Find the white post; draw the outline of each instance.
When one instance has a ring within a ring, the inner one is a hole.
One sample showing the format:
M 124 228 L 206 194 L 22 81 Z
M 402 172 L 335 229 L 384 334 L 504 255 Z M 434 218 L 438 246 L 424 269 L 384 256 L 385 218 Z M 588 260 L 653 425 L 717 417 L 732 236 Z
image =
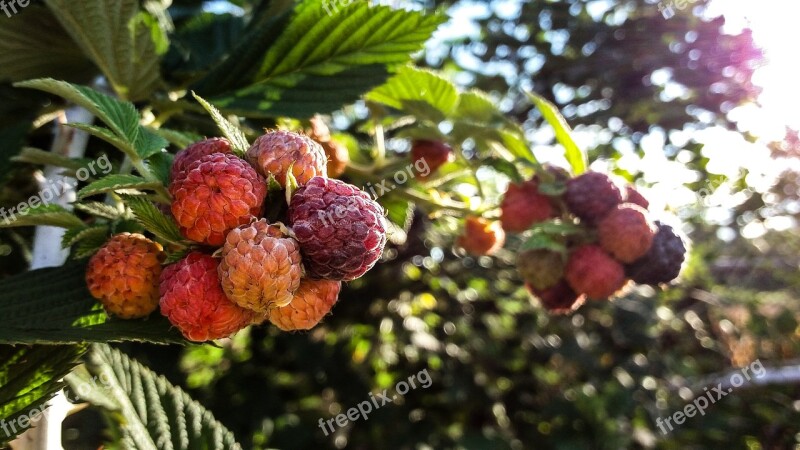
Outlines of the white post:
M 72 407 L 62 390 L 48 403 L 48 407 L 37 423 L 10 444 L 13 450 L 63 450 L 61 443 L 61 433 L 62 423 Z M 86 132 L 68 127 L 64 123 L 91 123 L 95 117 L 83 107 L 71 107 L 58 117 L 51 151 L 74 159 L 84 155 L 89 136 Z M 61 248 L 61 240 L 65 230 L 61 227 L 39 226 L 36 228 L 32 254 L 31 270 L 46 267 L 62 266 L 68 257 L 68 251 Z M 53 202 L 66 208 L 71 208 L 70 203 L 74 201 L 76 196 L 76 180 L 59 174 L 61 168 L 48 166 L 37 177 L 41 190 L 54 189 Z

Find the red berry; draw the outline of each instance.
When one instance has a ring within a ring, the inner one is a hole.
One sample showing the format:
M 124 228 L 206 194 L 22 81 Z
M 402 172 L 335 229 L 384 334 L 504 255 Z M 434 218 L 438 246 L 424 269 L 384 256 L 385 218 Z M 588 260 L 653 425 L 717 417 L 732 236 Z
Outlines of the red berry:
M 437 141 L 419 140 L 412 143 L 411 154 L 412 163 L 417 167 L 418 162 L 425 168 L 416 172 L 416 178 L 422 180 L 426 179 L 440 167 L 446 163 L 454 159 L 454 154 L 451 148 L 447 144 Z
M 622 263 L 631 263 L 642 256 L 650 249 L 656 230 L 655 226 L 649 219 L 647 211 L 636 205 L 624 203 L 611 210 L 599 223 L 597 227 L 599 242 L 603 249 Z
M 86 281 L 91 295 L 100 301 L 107 313 L 126 319 L 146 317 L 158 307 L 158 282 L 161 271 L 161 263 L 165 257 L 161 245 L 148 239 L 140 234 L 122 233 L 114 236 L 106 242 L 100 250 L 91 257 L 86 270 Z
M 269 321 L 284 331 L 305 330 L 313 328 L 328 314 L 337 300 L 341 287 L 341 282 L 329 280 L 319 280 L 303 279 L 290 304 L 280 308 L 274 309 L 270 312 Z
M 678 277 L 686 255 L 686 245 L 683 240 L 672 227 L 657 221 L 656 225 L 658 229 L 648 252 L 642 257 L 626 267 L 626 272 L 635 283 L 655 285 L 662 283 L 667 283 Z
M 229 299 L 241 307 L 265 314 L 270 308 L 283 306 L 289 303 L 299 286 L 302 275 L 301 257 L 297 241 L 284 235 L 279 226 L 270 224 L 264 219 L 231 230 L 228 234 L 221 254 L 222 258 L 219 267 L 219 275 L 223 289 Z
M 505 234 L 499 222 L 491 222 L 479 217 L 471 216 L 466 218 L 464 230 L 461 236 L 457 238 L 456 245 L 471 254 L 477 256 L 490 255 L 503 247 L 505 240 Z
M 321 143 L 321 145 L 327 157 L 327 175 L 333 178 L 341 176 L 345 171 L 350 161 L 347 147 L 343 144 L 336 140 L 332 139 Z
M 616 206 L 622 202 L 621 192 L 608 176 L 597 172 L 587 172 L 569 181 L 565 195 L 565 200 L 570 211 L 577 216 L 590 223 L 595 223 Z
M 203 157 L 189 165 L 185 176 L 173 182 L 170 186 L 170 191 L 173 197 L 171 211 L 183 235 L 187 238 L 203 244 L 218 246 L 223 244 L 227 233 L 237 226 L 248 223 L 260 214 L 267 191 L 266 182 L 247 163 L 234 155 L 214 153 Z
M 565 273 L 565 277 L 571 287 L 579 294 L 584 294 L 591 299 L 607 299 L 624 287 L 626 280 L 624 269 L 622 265 L 596 245 L 584 245 L 576 249 L 570 254 Z
M 382 207 L 374 201 L 365 193 L 356 187 L 338 180 L 319 177 L 315 177 L 294 193 L 288 210 L 290 223 L 300 246 L 304 264 L 310 276 L 314 278 L 349 281 L 360 277 L 375 265 L 380 257 L 386 242 L 386 226 Z
M 327 177 L 336 178 L 340 176 L 344 173 L 349 162 L 349 152 L 347 147 L 340 142 L 332 138 L 328 127 L 320 115 L 316 115 L 310 119 L 311 128 L 307 132 L 309 137 L 320 144 L 324 151 L 327 158 Z
M 171 169 L 171 180 L 174 181 L 184 176 L 189 166 L 196 161 L 205 156 L 215 153 L 232 153 L 230 142 L 224 138 L 210 138 L 194 143 L 177 153 L 173 162 Z
M 315 176 L 326 176 L 326 164 L 327 158 L 323 149 L 319 144 L 307 136 L 294 132 L 282 130 L 268 132 L 257 139 L 246 153 L 246 158 L 250 163 L 262 176 L 267 177 L 271 174 L 282 187 L 286 187 L 286 175 L 290 168 L 298 184 L 302 186 Z
M 631 185 L 626 185 L 623 197 L 626 203 L 631 203 L 637 205 L 646 210 L 649 208 L 649 204 L 648 200 Z
M 545 309 L 552 314 L 567 314 L 572 312 L 579 308 L 585 301 L 586 297 L 575 292 L 566 281 L 562 279 L 552 286 L 546 289 L 538 290 L 528 283 L 525 284 L 526 288 L 532 297 L 536 298 Z
M 553 214 L 550 198 L 539 193 L 537 181 L 530 180 L 523 183 L 510 183 L 501 203 L 501 215 L 500 220 L 505 231 L 519 233 L 526 230 L 535 223 L 541 222 L 550 218 Z
M 523 280 L 537 290 L 543 290 L 553 286 L 561 280 L 563 276 L 565 263 L 564 259 L 560 253 L 542 249 L 524 251 L 518 254 L 516 263 L 518 272 Z
M 256 316 L 254 312 L 240 307 L 229 300 L 222 290 L 217 273 L 218 262 L 214 257 L 197 252 L 192 252 L 180 261 L 165 268 L 161 274 L 160 285 L 160 305 L 162 314 L 189 340 L 199 342 L 227 337 L 250 324 Z

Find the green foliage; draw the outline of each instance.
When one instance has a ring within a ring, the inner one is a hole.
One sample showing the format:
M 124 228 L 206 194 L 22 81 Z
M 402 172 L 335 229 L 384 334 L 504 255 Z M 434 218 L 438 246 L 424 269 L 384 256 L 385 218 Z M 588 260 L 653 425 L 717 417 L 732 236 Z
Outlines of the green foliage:
M 0 228 L 11 227 L 47 225 L 61 227 L 67 227 L 80 226 L 84 223 L 71 212 L 60 205 L 52 204 L 40 205 L 27 208 L 21 211 L 14 211 L 9 218 L 4 218 L 0 223 Z
M 147 450 L 240 450 L 241 446 L 235 440 L 234 436 L 215 419 L 212 414 L 183 391 L 169 383 L 163 376 L 159 376 L 138 362 L 129 358 L 122 353 L 105 345 L 93 345 L 85 357 L 85 369 L 75 371 L 67 376 L 66 380 L 74 391 L 80 392 L 84 400 L 103 409 L 117 439 L 112 443 L 114 448 L 133 448 Z
M 85 166 L 89 161 L 85 159 L 70 158 L 56 153 L 42 150 L 37 148 L 25 147 L 19 154 L 11 158 L 12 161 L 18 162 L 22 162 L 41 165 L 49 165 L 66 168 L 74 172 Z
M 418 69 L 406 66 L 400 69 L 397 75 L 389 79 L 387 83 L 372 90 L 364 97 L 368 100 L 381 103 L 390 107 L 413 114 L 419 118 L 440 122 L 451 114 L 459 100 L 459 95 L 455 86 L 444 78 L 430 71 Z M 490 105 L 491 110 L 495 107 Z
M 78 191 L 77 196 L 79 200 L 83 199 L 90 196 L 112 192 L 144 190 L 154 189 L 162 184 L 157 181 L 149 181 L 141 177 L 133 175 L 111 174 L 101 179 L 91 183 Z
M 160 59 L 157 47 L 166 38 L 162 36 L 156 22 L 147 19 L 150 15 L 139 10 L 139 2 L 135 0 L 111 0 L 76 2 L 64 0 L 44 0 L 59 22 L 83 51 L 101 71 L 119 97 L 136 101 L 146 98 L 160 83 L 159 67 Z
M 11 20 L 3 20 L 0 24 L 0 81 L 13 82 L 29 79 L 49 76 L 72 81 L 83 81 L 96 71 L 91 63 L 65 30 L 61 26 L 50 10 L 39 5 L 31 5 Z
M 555 106 L 546 99 L 535 93 L 527 93 L 529 99 L 534 103 L 550 126 L 554 129 L 557 141 L 565 148 L 565 156 L 571 167 L 574 174 L 579 175 L 586 171 L 588 165 L 586 152 L 582 151 L 573 140 L 572 135 L 572 131 L 564 118 Z
M 411 53 L 421 49 L 423 44 L 445 17 L 437 14 L 428 14 L 394 9 L 384 6 L 371 6 L 366 2 L 351 2 L 330 14 L 325 10 L 332 5 L 320 0 L 306 0 L 300 4 L 286 26 L 262 56 L 252 62 L 259 69 L 251 76 L 249 85 L 238 87 L 233 93 L 210 96 L 211 101 L 224 110 L 250 117 L 268 117 L 283 116 L 305 118 L 317 113 L 326 113 L 356 100 L 365 91 L 386 81 L 392 67 L 409 61 Z M 197 88 L 202 94 L 207 82 Z
M 246 152 L 250 146 L 244 133 L 223 116 L 215 107 L 196 94 L 192 93 L 194 97 L 203 107 L 209 114 L 224 136 L 230 141 L 232 150 L 240 156 Z
M 62 380 L 78 363 L 78 359 L 86 350 L 86 345 L 28 346 L 20 346 L 0 345 L 0 420 L 3 426 L 0 430 L 0 446 L 16 437 L 32 425 L 36 425 L 41 418 L 41 413 L 45 410 L 46 402 L 66 384 Z
M 168 242 L 181 245 L 185 240 L 181 235 L 177 226 L 170 216 L 166 215 L 162 212 L 150 201 L 146 197 L 138 196 L 124 195 L 122 198 L 133 213 L 134 217 L 140 224 L 160 238 Z
M 665 22 L 653 5 L 642 0 L 609 3 L 601 15 L 595 1 L 520 2 L 511 9 L 497 1 L 473 6 L 481 32 L 471 37 L 437 39 L 446 51 L 416 56 L 446 14 L 398 10 L 364 1 L 231 1 L 243 15 L 205 13 L 200 1 L 46 1 L 0 23 L 0 81 L 58 96 L 96 115 L 98 124 L 68 124 L 91 135 L 87 157 L 119 149 L 113 164 L 124 172 L 83 184 L 74 214 L 64 207 L 36 207 L 4 226 L 60 225 L 67 228 L 62 244 L 70 248 L 73 261 L 61 268 L 40 270 L 0 280 L 0 343 L 18 344 L 0 348 L 0 406 L 5 417 L 17 417 L 50 396 L 88 342 L 129 341 L 182 344 L 183 339 L 159 313 L 146 320 L 123 321 L 109 318 L 85 289 L 83 261 L 116 232 L 148 230 L 169 247 L 168 265 L 190 251 L 172 219 L 155 206 L 170 202 L 166 189 L 172 157 L 164 147 L 183 148 L 205 136 L 226 135 L 241 155 L 262 128 L 305 128 L 309 115 L 334 111 L 334 138 L 347 145 L 352 161 L 344 178 L 354 184 L 374 187 L 404 171 L 409 177 L 378 198 L 392 227 L 385 257 L 368 276 L 346 284 L 333 313 L 309 333 L 283 334 L 266 324 L 210 346 L 123 345 L 198 397 L 249 448 L 416 448 L 723 448 L 787 448 L 797 445 L 794 387 L 749 385 L 668 436 L 661 436 L 654 419 L 684 407 L 686 393 L 705 377 L 760 358 L 769 367 L 798 355 L 797 230 L 721 244 L 713 227 L 702 227 L 703 208 L 689 214 L 697 247 L 680 284 L 666 289 L 637 288 L 608 303 L 592 302 L 571 316 L 549 316 L 525 291 L 516 273 L 514 249 L 563 249 L 563 242 L 591 238 L 582 225 L 546 221 L 515 237 L 493 258 L 457 257 L 451 246 L 467 213 L 494 219 L 506 181 L 545 178 L 528 141 L 539 126 L 551 126 L 574 175 L 587 170 L 587 153 L 573 142 L 569 125 L 594 125 L 615 138 L 590 151 L 609 158 L 610 170 L 633 181 L 639 174 L 615 166 L 617 137 L 638 150 L 641 134 L 660 127 L 669 138 L 664 153 L 700 176 L 686 187 L 696 191 L 728 180 L 708 173 L 712 161 L 698 142 L 675 143 L 672 131 L 695 126 L 694 110 L 710 111 L 723 124 L 723 113 L 752 97 L 751 84 L 740 82 L 753 70 L 748 39 L 720 33 L 721 21 L 678 17 Z M 107 448 L 237 448 L 231 434 L 185 393 L 117 351 L 100 345 L 68 379 L 75 389 L 100 376 L 112 382 L 94 388 L 85 398 L 106 417 Z M 43 150 L 50 139 L 48 121 L 65 106 L 38 92 L 0 85 L 0 152 L 22 163 L 54 165 L 73 172 L 91 160 L 71 160 Z M 781 207 L 793 214 L 798 181 L 786 180 L 767 191 L 740 178 L 731 184 L 747 199 L 730 213 L 729 231 L 772 216 Z M 316 424 L 425 369 L 434 381 L 329 437 Z M 450 145 L 456 157 L 423 181 L 409 172 L 408 146 L 412 139 L 434 139 Z M 16 205 L 37 190 L 29 166 L 0 163 L 0 175 L 13 177 L 1 194 L 3 205 Z M 0 230 L 0 251 L 17 253 L 0 266 L 4 275 L 22 271 L 32 229 Z M 652 74 L 666 67 L 687 94 L 668 102 Z M 111 87 L 112 96 L 84 86 L 99 73 Z M 284 208 L 281 189 L 271 186 L 270 209 Z M 562 194 L 564 184 L 544 182 L 539 186 L 546 195 Z M 414 60 L 435 65 L 440 71 L 410 66 Z M 129 190 L 145 190 L 147 195 L 124 195 Z
M 85 263 L 73 262 L 62 267 L 35 270 L 0 281 L 0 314 L 5 320 L 0 332 L 0 344 L 66 344 L 88 342 L 110 342 L 131 340 L 164 343 L 174 343 L 183 342 L 181 335 L 173 329 L 165 318 L 156 313 L 144 320 L 122 320 L 109 318 L 98 303 L 90 296 L 85 283 Z
M 161 136 L 174 145 L 180 148 L 184 148 L 195 142 L 196 142 L 202 139 L 201 135 L 194 133 L 182 131 L 178 131 L 165 128 L 160 128 L 153 131 Z
M 114 206 L 105 203 L 90 201 L 75 204 L 76 209 L 98 217 L 114 220 L 123 216 L 125 212 Z
M 99 248 L 110 236 L 110 231 L 108 225 L 99 225 L 95 226 L 86 226 L 71 228 L 66 230 L 62 238 L 62 248 L 68 248 L 82 241 L 89 240 L 95 243 L 99 243 L 96 248 Z
M 129 157 L 136 160 L 149 157 L 167 145 L 167 141 L 139 124 L 139 115 L 132 103 L 120 101 L 110 96 L 89 88 L 51 79 L 39 79 L 16 83 L 17 87 L 36 89 L 60 96 L 67 100 L 88 110 L 106 124 L 110 128 L 106 128 L 85 124 L 69 124 L 74 127 L 85 131 L 108 142 L 124 152 Z

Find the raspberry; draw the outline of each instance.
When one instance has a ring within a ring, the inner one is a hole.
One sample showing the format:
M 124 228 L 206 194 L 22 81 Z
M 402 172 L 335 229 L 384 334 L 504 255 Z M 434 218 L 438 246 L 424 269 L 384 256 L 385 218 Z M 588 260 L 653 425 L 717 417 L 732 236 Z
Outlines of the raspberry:
M 529 250 L 518 254 L 516 263 L 518 272 L 524 281 L 535 289 L 539 291 L 549 288 L 555 285 L 563 277 L 565 261 L 559 253 L 547 250 Z
M 269 225 L 265 218 L 248 225 L 241 226 L 230 231 L 226 237 L 218 272 L 223 290 L 229 299 L 241 307 L 265 314 L 270 308 L 283 306 L 292 301 L 292 297 L 300 284 L 302 273 L 301 258 L 298 243 L 294 239 L 286 237 L 278 225 Z
M 625 263 L 631 263 L 645 254 L 651 246 L 656 229 L 648 216 L 647 211 L 636 205 L 628 203 L 624 203 L 611 210 L 599 223 L 597 227 L 599 242 L 603 249 L 619 261 Z
M 269 316 L 269 321 L 283 331 L 306 330 L 311 329 L 319 323 L 324 316 L 328 314 L 337 300 L 341 287 L 341 282 L 329 280 L 317 280 L 303 279 L 291 303 L 283 307 L 272 310 Z
M 313 278 L 318 278 L 348 281 L 358 278 L 371 269 L 380 257 L 386 242 L 386 226 L 382 208 L 365 193 L 356 187 L 338 180 L 319 177 L 313 177 L 307 184 L 296 191 L 291 200 L 288 213 L 290 222 L 297 240 L 299 241 L 304 263 L 309 275 Z
M 605 299 L 611 297 L 625 285 L 626 280 L 623 266 L 604 251 L 601 247 L 594 245 L 584 245 L 574 250 L 570 256 L 565 271 L 565 277 L 571 287 L 579 294 L 583 294 L 592 299 Z
M 217 153 L 205 156 L 189 165 L 185 176 L 173 182 L 170 186 L 170 192 L 173 197 L 171 211 L 184 236 L 196 242 L 217 246 L 222 245 L 228 231 L 240 225 L 248 223 L 261 213 L 263 203 L 267 193 L 266 182 L 247 163 L 234 155 Z
M 485 219 L 473 216 L 466 217 L 464 232 L 457 238 L 456 245 L 471 254 L 476 256 L 491 255 L 503 246 L 505 241 L 505 234 L 499 222 L 490 222 Z
M 627 185 L 623 194 L 623 198 L 626 203 L 631 203 L 637 205 L 646 210 L 649 208 L 649 204 L 648 200 L 631 185 Z
M 222 138 L 212 138 L 196 142 L 190 145 L 181 151 L 177 153 L 173 162 L 171 169 L 171 176 L 170 180 L 174 181 L 184 176 L 189 166 L 194 162 L 205 156 L 215 153 L 231 153 L 232 151 L 230 142 L 226 139 Z
M 525 284 L 526 288 L 532 296 L 538 300 L 542 306 L 552 314 L 567 314 L 576 310 L 586 301 L 586 296 L 577 294 L 566 281 L 562 279 L 550 288 L 538 290 L 528 283 Z
M 649 251 L 642 257 L 626 267 L 626 272 L 631 279 L 637 283 L 642 284 L 656 285 L 662 283 L 667 283 L 678 277 L 686 254 L 686 246 L 681 238 L 671 226 L 656 221 L 657 230 Z
M 622 201 L 621 193 L 611 179 L 605 175 L 597 172 L 588 172 L 570 180 L 567 184 L 565 199 L 569 210 L 574 214 L 587 222 L 592 223 L 600 219 L 608 212 Z
M 100 301 L 108 313 L 124 319 L 130 319 L 146 317 L 158 307 L 158 281 L 161 270 L 161 263 L 165 257 L 162 246 L 139 234 L 125 233 L 114 235 L 90 260 L 86 270 L 86 282 L 91 295 Z
M 280 130 L 276 131 L 270 131 L 258 138 L 247 151 L 246 158 L 250 163 L 262 175 L 268 178 L 271 173 L 282 187 L 286 187 L 286 174 L 290 168 L 299 185 L 302 186 L 315 176 L 326 176 L 326 159 L 325 152 L 319 144 L 305 135 L 289 131 Z
M 307 135 L 312 139 L 320 143 L 329 141 L 331 139 L 330 130 L 326 123 L 320 115 L 314 115 L 309 121 L 311 128 L 307 131 Z
M 547 173 L 542 176 L 540 171 L 534 176 L 534 180 L 538 182 L 548 181 L 552 183 L 565 183 L 569 181 L 570 177 L 569 172 L 565 169 L 559 166 L 553 165 L 548 163 L 542 164 L 543 171 Z M 546 180 L 541 180 L 544 178 Z
M 160 303 L 161 313 L 169 319 L 173 326 L 177 327 L 188 340 L 199 342 L 228 337 L 253 322 L 255 313 L 236 305 L 226 297 L 221 287 L 217 272 L 218 262 L 214 257 L 197 252 L 192 252 L 183 259 L 165 268 L 161 274 Z
M 539 193 L 537 181 L 532 180 L 522 183 L 510 183 L 501 203 L 501 214 L 500 219 L 503 229 L 507 232 L 523 232 L 535 223 L 541 222 L 551 217 L 554 212 L 550 202 L 550 198 Z
M 316 115 L 310 119 L 311 128 L 308 131 L 308 136 L 312 139 L 320 144 L 323 149 L 327 159 L 327 176 L 333 178 L 339 177 L 344 173 L 349 161 L 349 152 L 346 146 L 331 137 L 330 130 L 323 120 L 320 115 Z
M 417 162 L 424 162 L 426 167 L 426 174 L 419 171 L 416 172 L 416 178 L 422 180 L 426 179 L 440 167 L 444 164 L 454 159 L 454 155 L 452 150 L 448 145 L 437 141 L 419 140 L 412 143 L 411 154 L 412 163 L 416 166 Z
M 331 139 L 320 143 L 327 157 L 327 177 L 340 177 L 345 171 L 349 162 L 349 152 L 346 146 L 336 140 Z

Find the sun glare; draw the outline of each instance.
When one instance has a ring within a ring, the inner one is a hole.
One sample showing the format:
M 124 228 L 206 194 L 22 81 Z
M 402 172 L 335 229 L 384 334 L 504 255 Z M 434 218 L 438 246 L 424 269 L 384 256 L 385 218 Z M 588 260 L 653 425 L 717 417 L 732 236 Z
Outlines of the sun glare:
M 711 5 L 709 12 L 713 15 L 723 15 L 726 20 L 726 28 L 735 33 L 743 28 L 751 28 L 754 41 L 765 53 L 764 61 L 759 64 L 752 81 L 764 90 L 759 97 L 760 108 L 749 108 L 748 112 L 737 117 L 744 128 L 765 139 L 778 140 L 783 138 L 786 126 L 800 130 L 800 87 L 797 72 L 798 62 L 797 43 L 800 39 L 800 27 L 797 23 L 797 19 L 800 15 L 800 2 L 793 0 L 752 1 L 748 0 L 715 0 Z

